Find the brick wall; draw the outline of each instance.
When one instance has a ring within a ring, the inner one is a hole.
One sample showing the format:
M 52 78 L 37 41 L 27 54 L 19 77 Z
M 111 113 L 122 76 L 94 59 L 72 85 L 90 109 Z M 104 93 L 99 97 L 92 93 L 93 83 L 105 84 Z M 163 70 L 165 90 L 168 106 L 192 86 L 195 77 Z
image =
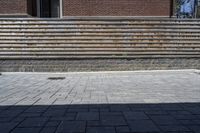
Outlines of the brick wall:
M 170 9 L 171 0 L 63 0 L 64 16 L 170 16 L 171 8 Z
M 170 16 L 170 4 L 171 0 L 63 0 L 63 12 L 64 16 Z M 4 14 L 8 14 L 12 15 L 17 14 L 23 14 L 21 15 L 31 14 L 34 16 L 35 11 L 33 11 L 33 9 L 32 0 L 0 0 L 0 15 Z
M 13 14 L 17 14 L 21 15 L 20 14 L 24 15 L 27 14 L 27 0 L 0 0 L 0 15 L 4 14 L 8 14 L 13 15 Z

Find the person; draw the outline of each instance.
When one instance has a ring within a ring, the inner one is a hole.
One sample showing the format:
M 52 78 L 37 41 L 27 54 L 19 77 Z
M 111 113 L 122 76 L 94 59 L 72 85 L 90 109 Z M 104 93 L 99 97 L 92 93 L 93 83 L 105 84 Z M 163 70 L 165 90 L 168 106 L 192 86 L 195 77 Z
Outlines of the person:
M 180 10 L 181 16 L 182 14 L 184 18 L 186 17 L 189 18 L 187 17 L 191 18 L 195 15 L 194 14 L 195 9 L 194 11 L 195 7 L 195 0 L 182 0 L 182 2 Z

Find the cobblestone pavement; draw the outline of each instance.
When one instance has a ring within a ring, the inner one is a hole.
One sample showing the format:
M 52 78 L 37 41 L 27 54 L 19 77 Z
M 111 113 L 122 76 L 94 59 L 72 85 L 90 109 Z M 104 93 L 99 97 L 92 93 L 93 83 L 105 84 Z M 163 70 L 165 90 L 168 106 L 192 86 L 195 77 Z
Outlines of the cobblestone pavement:
M 200 73 L 195 70 L 186 70 L 184 71 L 169 71 L 125 72 L 110 72 L 88 73 L 48 73 L 3 73 L 0 77 L 0 133 L 166 133 L 200 133 Z

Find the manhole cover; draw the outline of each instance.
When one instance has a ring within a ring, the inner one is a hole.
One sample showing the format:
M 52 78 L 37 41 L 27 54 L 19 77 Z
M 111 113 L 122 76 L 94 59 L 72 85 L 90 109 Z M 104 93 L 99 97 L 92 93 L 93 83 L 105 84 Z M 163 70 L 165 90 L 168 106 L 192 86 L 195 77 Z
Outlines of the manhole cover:
M 64 80 L 66 78 L 64 77 L 50 77 L 47 79 L 52 80 Z

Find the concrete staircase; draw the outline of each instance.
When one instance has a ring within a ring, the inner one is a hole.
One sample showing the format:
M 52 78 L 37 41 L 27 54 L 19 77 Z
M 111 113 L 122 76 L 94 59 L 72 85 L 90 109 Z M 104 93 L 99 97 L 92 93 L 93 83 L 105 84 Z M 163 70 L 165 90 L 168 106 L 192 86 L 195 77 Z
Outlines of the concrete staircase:
M 67 60 L 75 60 L 77 59 L 82 60 L 91 59 L 95 60 L 124 59 L 132 60 L 137 59 L 150 59 L 163 58 L 168 59 L 170 58 L 175 59 L 179 58 L 186 59 L 190 58 L 199 60 L 200 56 L 200 20 L 188 20 L 166 19 L 131 19 L 125 18 L 123 19 L 73 19 L 69 20 L 65 19 L 0 19 L 0 60 Z

